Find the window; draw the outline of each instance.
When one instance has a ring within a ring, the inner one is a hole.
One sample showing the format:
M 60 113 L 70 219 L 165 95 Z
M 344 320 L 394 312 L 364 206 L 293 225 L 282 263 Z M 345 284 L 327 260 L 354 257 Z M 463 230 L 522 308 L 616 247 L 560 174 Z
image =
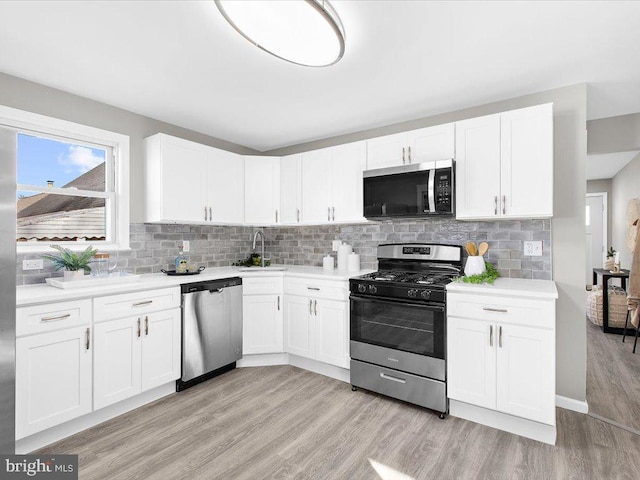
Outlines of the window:
M 0 128 L 7 129 L 13 134 L 6 137 L 16 140 L 14 144 L 9 146 L 14 153 L 17 165 L 17 181 L 16 196 L 17 214 L 16 237 L 19 252 L 44 251 L 52 244 L 60 244 L 83 249 L 90 244 L 103 250 L 128 249 L 129 223 L 128 180 L 128 137 L 114 133 L 0 106 Z

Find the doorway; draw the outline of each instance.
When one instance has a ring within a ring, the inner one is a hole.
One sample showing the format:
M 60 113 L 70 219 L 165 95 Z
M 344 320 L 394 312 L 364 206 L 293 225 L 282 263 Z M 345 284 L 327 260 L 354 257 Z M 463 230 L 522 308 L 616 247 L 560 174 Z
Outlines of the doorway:
M 587 193 L 586 199 L 586 285 L 591 286 L 593 282 L 592 274 L 593 268 L 602 268 L 606 252 L 607 226 L 607 192 L 598 192 L 596 193 Z

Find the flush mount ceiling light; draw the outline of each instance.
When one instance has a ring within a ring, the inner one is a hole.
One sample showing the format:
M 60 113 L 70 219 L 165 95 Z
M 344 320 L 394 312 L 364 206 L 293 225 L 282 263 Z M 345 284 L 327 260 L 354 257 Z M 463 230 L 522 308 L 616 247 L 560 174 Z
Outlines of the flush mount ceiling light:
M 215 0 L 215 4 L 230 25 L 244 37 L 259 48 L 277 57 L 298 65 L 319 67 L 333 65 L 343 57 L 345 46 L 345 36 L 341 21 L 327 0 Z

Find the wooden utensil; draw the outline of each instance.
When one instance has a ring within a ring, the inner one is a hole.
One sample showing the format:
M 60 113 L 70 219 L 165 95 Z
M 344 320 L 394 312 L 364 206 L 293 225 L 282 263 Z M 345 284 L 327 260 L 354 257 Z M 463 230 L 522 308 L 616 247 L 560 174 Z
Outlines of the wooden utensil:
M 477 255 L 477 251 L 475 243 L 470 241 L 471 242 L 467 242 L 466 247 L 466 249 L 469 255 L 471 256 L 475 256 Z
M 480 256 L 483 256 L 487 252 L 489 248 L 489 244 L 487 242 L 483 242 L 479 244 L 478 248 L 478 252 Z

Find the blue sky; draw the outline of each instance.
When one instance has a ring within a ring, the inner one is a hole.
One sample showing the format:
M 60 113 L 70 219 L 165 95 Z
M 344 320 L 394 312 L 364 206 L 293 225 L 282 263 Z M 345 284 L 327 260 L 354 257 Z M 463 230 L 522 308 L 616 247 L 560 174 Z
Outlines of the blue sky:
M 56 187 L 60 187 L 105 161 L 105 151 L 100 149 L 38 137 L 18 133 L 17 158 L 17 180 L 19 184 L 46 186 L 48 180 L 53 180 Z M 17 192 L 30 196 L 31 192 Z

